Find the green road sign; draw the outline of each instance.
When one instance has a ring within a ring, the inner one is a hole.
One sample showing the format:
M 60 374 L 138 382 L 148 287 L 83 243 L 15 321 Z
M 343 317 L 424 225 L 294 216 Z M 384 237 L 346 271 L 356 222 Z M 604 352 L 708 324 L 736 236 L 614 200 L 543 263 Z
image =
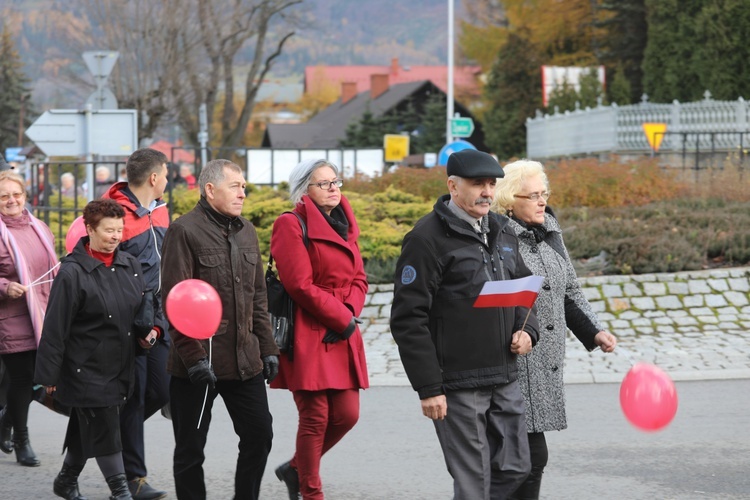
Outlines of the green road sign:
M 474 130 L 474 123 L 472 119 L 467 117 L 462 117 L 460 118 L 455 118 L 451 119 L 451 135 L 455 137 L 469 137 L 473 134 Z

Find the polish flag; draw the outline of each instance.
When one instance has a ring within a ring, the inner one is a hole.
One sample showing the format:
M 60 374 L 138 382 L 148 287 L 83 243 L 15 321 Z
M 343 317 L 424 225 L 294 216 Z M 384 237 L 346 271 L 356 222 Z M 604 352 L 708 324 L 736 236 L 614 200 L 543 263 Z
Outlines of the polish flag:
M 520 306 L 531 308 L 536 300 L 539 290 L 545 278 L 541 276 L 532 276 L 511 280 L 490 281 L 485 283 L 473 306 L 479 308 L 500 307 L 513 307 Z

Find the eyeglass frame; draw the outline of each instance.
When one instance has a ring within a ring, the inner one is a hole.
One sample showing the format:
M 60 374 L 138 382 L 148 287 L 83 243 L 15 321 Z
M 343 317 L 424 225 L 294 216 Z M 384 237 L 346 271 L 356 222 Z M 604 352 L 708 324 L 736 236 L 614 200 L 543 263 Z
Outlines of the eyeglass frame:
M 546 191 L 539 193 L 533 193 L 529 195 L 512 195 L 516 198 L 520 198 L 529 200 L 537 203 L 540 199 L 544 199 L 545 202 L 548 201 L 550 196 L 552 192 Z
M 26 192 L 18 192 L 14 193 L 11 193 L 3 195 L 0 195 L 0 202 L 5 203 L 7 203 L 10 199 L 12 197 L 17 201 L 22 199 L 22 198 L 26 196 Z
M 316 186 L 322 190 L 330 190 L 332 185 L 340 189 L 344 183 L 343 179 L 337 178 L 331 181 L 323 181 L 316 183 L 312 183 L 308 184 L 308 187 Z

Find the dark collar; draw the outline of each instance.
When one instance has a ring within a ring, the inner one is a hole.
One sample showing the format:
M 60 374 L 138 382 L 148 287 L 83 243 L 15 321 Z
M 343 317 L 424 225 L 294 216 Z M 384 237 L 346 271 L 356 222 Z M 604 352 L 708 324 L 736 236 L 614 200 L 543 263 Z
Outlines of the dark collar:
M 228 230 L 233 229 L 237 230 L 243 227 L 242 219 L 239 217 L 231 217 L 223 214 L 213 209 L 205 197 L 201 197 L 198 203 L 207 214 L 209 219 L 222 228 Z

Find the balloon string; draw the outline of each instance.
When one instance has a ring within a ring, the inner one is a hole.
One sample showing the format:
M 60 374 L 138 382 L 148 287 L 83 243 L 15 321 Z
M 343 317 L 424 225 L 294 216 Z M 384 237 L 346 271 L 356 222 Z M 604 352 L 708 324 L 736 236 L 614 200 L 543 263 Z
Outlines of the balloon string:
M 38 282 L 55 270 L 62 263 L 58 262 L 58 263 L 46 272 L 31 283 L 30 282 L 29 286 L 33 286 L 37 284 L 42 284 Z M 43 282 L 46 283 L 51 281 L 53 280 L 51 280 Z
M 635 359 L 632 352 L 627 349 L 625 349 L 618 344 L 616 348 L 615 347 L 615 352 L 623 354 L 631 365 L 633 367 L 636 363 Z
M 206 404 L 209 387 L 209 384 L 207 383 L 202 407 L 199 418 L 197 429 L 200 429 L 200 427 Z M 212 359 L 212 337 L 209 337 L 209 356 L 208 360 L 209 364 L 209 367 L 211 367 Z

